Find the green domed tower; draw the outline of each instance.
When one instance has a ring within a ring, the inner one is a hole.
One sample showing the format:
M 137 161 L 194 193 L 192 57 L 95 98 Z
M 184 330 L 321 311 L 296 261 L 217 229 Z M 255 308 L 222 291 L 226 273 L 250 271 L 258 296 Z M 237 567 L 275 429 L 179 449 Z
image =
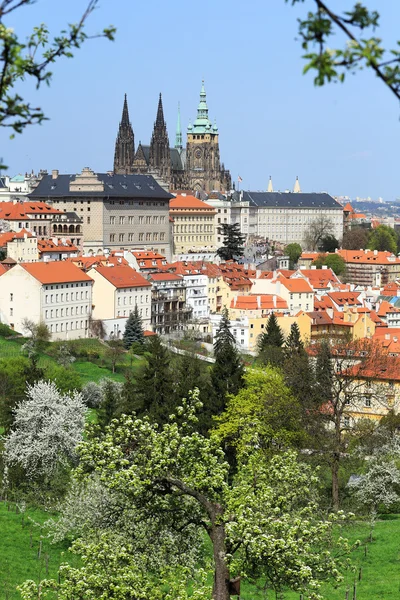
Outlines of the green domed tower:
M 203 80 L 200 95 L 200 100 L 197 111 L 197 119 L 187 127 L 186 170 L 189 189 L 196 191 L 204 190 L 208 193 L 212 191 L 225 191 L 230 189 L 231 185 L 231 180 L 229 172 L 221 168 L 219 146 L 219 134 L 217 124 L 211 122 L 208 115 L 208 108 L 206 98 L 206 94 Z

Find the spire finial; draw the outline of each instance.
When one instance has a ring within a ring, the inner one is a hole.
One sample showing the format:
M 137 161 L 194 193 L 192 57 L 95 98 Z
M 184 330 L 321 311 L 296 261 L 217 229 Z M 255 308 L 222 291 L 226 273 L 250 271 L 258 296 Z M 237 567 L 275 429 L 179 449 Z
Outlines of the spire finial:
M 157 112 L 156 123 L 157 126 L 161 126 L 164 125 L 165 121 L 164 120 L 163 108 L 162 99 L 162 95 L 160 92 L 159 97 L 159 99 Z
M 296 179 L 293 192 L 296 193 L 301 193 L 301 189 L 299 181 L 298 176 L 296 176 Z
M 275 191 L 273 189 L 272 177 L 270 174 L 269 179 L 268 186 L 268 190 L 266 191 L 271 192 Z
M 129 117 L 128 105 L 127 100 L 127 95 L 125 92 L 124 96 L 124 100 L 123 109 L 122 113 L 121 124 L 125 125 L 125 126 L 130 124 Z
M 175 148 L 181 151 L 183 146 L 182 141 L 181 119 L 180 117 L 180 104 L 178 101 L 178 113 L 177 120 L 176 133 Z

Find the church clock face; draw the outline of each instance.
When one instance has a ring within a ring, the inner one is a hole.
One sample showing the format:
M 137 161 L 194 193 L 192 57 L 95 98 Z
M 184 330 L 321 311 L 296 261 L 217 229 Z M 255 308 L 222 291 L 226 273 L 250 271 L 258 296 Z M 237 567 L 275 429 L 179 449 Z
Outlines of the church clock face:
M 198 159 L 202 158 L 201 157 L 201 151 L 198 147 L 195 152 L 195 157 Z

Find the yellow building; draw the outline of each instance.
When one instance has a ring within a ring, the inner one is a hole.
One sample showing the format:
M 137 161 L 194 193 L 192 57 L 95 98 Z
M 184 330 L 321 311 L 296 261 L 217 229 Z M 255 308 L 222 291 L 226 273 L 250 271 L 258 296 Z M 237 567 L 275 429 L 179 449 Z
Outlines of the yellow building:
M 180 195 L 170 201 L 170 215 L 174 222 L 173 233 L 174 254 L 186 254 L 190 252 L 212 251 L 216 249 L 215 238 L 214 217 L 217 211 L 211 206 L 191 195 Z

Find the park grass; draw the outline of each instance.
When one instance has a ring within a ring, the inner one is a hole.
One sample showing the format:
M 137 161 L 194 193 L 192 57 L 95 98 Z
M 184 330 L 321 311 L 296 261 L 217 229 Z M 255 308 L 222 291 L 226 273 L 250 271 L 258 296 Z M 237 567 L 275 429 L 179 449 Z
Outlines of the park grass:
M 41 537 L 41 529 L 33 523 L 42 523 L 49 518 L 50 514 L 37 510 L 28 510 L 23 514 L 15 512 L 15 505 L 0 501 L 0 599 L 15 600 L 22 598 L 15 588 L 29 578 L 36 581 L 47 578 L 57 578 L 59 564 L 66 562 L 77 565 L 77 558 L 69 552 L 67 543 L 50 544 L 49 540 Z M 39 554 L 40 541 L 42 541 L 41 556 Z
M 353 598 L 353 587 L 356 582 L 356 600 L 398 600 L 400 596 L 400 515 L 393 515 L 390 519 L 377 521 L 372 534 L 372 542 L 370 542 L 370 525 L 365 522 L 357 522 L 353 525 L 346 527 L 342 534 L 352 542 L 360 541 L 360 545 L 352 554 L 352 562 L 355 570 L 344 573 L 344 581 L 335 589 L 331 584 L 325 584 L 321 590 L 323 597 L 329 600 L 345 600 L 347 590 L 349 590 L 349 599 Z M 244 583 L 241 590 L 240 600 L 266 600 L 265 593 L 257 590 L 252 586 Z M 283 596 L 285 600 L 299 600 L 299 593 L 287 592 Z M 271 591 L 267 599 L 274 599 L 275 595 Z M 359 579 L 361 568 L 361 581 Z
M 99 355 L 99 359 L 95 362 L 84 358 L 79 358 L 71 365 L 71 369 L 79 374 L 83 385 L 91 381 L 98 383 L 102 378 L 110 378 L 116 381 L 123 382 L 125 370 L 134 374 L 140 368 L 144 361 L 144 359 L 137 357 L 133 357 L 127 353 L 123 354 L 116 366 L 116 372 L 113 373 L 109 362 L 106 358 L 106 346 L 96 339 L 81 339 L 79 340 L 74 340 L 73 344 L 80 349 L 90 352 L 95 352 Z M 6 339 L 0 336 L 0 358 L 9 359 L 21 356 L 21 347 L 26 342 L 26 338 Z M 38 366 L 44 368 L 58 365 L 57 361 L 52 355 L 53 343 L 49 343 L 45 351 L 39 353 Z

